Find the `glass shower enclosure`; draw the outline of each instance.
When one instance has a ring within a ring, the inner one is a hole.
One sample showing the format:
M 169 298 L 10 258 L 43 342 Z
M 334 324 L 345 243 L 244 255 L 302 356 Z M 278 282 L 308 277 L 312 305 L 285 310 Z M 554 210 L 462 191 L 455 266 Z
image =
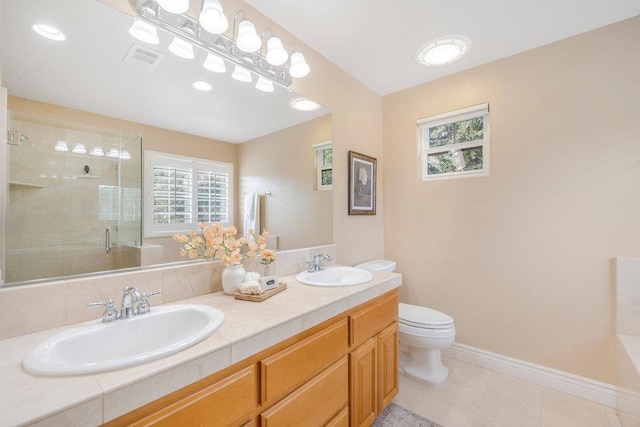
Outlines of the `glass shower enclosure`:
M 103 129 L 12 111 L 9 127 L 10 133 L 8 152 L 8 193 L 5 216 L 5 283 L 10 283 L 127 268 L 140 265 L 141 227 L 141 195 L 142 137 L 108 129 Z

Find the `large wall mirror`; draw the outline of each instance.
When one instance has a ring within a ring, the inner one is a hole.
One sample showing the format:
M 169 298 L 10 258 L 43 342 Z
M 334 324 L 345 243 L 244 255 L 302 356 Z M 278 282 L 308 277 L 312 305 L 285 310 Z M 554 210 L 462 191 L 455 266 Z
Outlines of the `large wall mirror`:
M 172 237 L 144 235 L 142 201 L 147 190 L 143 184 L 145 150 L 230 163 L 233 167 L 233 222 L 242 230 L 245 196 L 256 193 L 260 201 L 260 224 L 274 235 L 273 245 L 282 250 L 332 243 L 332 192 L 321 187 L 317 177 L 318 148 L 331 140 L 331 114 L 324 106 L 312 111 L 298 111 L 291 108 L 291 100 L 300 96 L 276 84 L 272 93 L 256 90 L 257 75 L 250 84 L 232 79 L 233 65 L 227 64 L 225 72 L 216 73 L 202 67 L 208 54 L 196 47 L 194 59 L 179 58 L 169 51 L 173 36 L 158 30 L 159 44 L 145 44 L 128 34 L 134 17 L 98 0 L 2 0 L 1 9 L 2 85 L 8 89 L 9 135 L 4 166 L 8 173 L 5 191 L 5 257 L 1 260 L 6 284 L 11 285 L 66 276 L 182 261 Z M 44 38 L 31 28 L 38 23 L 56 27 L 66 35 L 63 41 Z M 198 80 L 212 85 L 208 91 L 197 90 L 192 84 Z M 231 21 L 237 10 L 225 11 Z

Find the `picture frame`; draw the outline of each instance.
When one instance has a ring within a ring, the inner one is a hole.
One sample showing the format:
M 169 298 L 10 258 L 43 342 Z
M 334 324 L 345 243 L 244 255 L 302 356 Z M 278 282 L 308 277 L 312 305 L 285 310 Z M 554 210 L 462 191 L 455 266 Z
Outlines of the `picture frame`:
M 348 215 L 376 215 L 376 192 L 377 160 L 372 157 L 352 151 L 348 151 L 349 169 L 348 209 Z

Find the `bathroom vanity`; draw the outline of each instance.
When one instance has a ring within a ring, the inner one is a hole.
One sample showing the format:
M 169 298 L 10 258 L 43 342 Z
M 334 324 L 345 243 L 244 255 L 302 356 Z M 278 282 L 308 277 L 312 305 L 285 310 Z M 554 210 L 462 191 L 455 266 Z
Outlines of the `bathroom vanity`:
M 38 377 L 27 374 L 20 366 L 21 359 L 31 346 L 59 330 L 52 330 L 0 341 L 0 352 L 10 355 L 11 365 L 3 367 L 2 411 L 9 425 L 39 422 L 69 425 L 235 425 L 241 426 L 316 425 L 352 426 L 369 425 L 398 392 L 398 289 L 402 277 L 396 273 L 376 272 L 372 281 L 362 285 L 333 288 L 309 286 L 297 282 L 294 275 L 280 278 L 288 285 L 288 289 L 262 302 L 241 301 L 219 292 L 175 302 L 211 305 L 225 312 L 225 323 L 216 333 L 191 348 L 165 358 L 122 370 L 74 377 Z

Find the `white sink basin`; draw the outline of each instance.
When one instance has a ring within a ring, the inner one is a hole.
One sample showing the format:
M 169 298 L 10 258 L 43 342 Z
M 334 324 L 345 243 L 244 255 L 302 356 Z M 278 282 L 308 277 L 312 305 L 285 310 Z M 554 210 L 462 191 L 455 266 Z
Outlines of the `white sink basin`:
M 51 376 L 58 376 L 93 373 L 128 367 L 163 357 L 185 349 L 204 339 L 220 328 L 224 321 L 224 312 L 212 307 L 201 305 L 171 305 L 165 306 L 153 307 L 149 313 L 108 323 L 97 320 L 83 323 L 62 332 L 46 340 L 31 350 L 23 359 L 23 367 L 30 373 Z
M 336 266 L 328 267 L 323 270 L 315 272 L 304 272 L 300 273 L 296 276 L 296 280 L 304 284 L 318 286 L 332 287 L 349 286 L 363 284 L 369 282 L 374 277 L 371 271 L 349 266 Z

